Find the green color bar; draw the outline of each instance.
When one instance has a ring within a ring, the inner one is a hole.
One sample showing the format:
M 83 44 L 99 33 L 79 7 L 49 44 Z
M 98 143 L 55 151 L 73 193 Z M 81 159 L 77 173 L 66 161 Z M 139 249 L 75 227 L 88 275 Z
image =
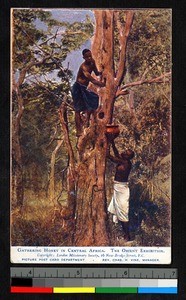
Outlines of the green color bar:
M 113 294 L 118 293 L 119 295 L 119 293 L 123 294 L 123 293 L 127 294 L 125 293 L 130 294 L 137 294 L 138 292 L 138 288 L 136 287 L 137 288 L 131 287 L 127 288 L 121 287 L 98 287 L 100 288 L 96 288 L 96 293 L 108 293 L 106 294 L 110 293 Z

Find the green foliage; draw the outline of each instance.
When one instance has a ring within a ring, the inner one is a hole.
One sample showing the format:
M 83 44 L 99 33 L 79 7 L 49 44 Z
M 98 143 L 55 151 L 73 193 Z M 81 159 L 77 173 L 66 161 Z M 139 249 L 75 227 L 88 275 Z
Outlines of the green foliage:
M 34 58 L 34 54 L 33 53 L 32 48 L 36 42 L 37 42 L 42 38 L 46 38 L 46 36 L 42 30 L 38 30 L 35 25 L 34 22 L 37 18 L 42 18 L 43 21 L 50 17 L 50 13 L 48 12 L 43 12 L 43 15 L 40 10 L 26 10 L 14 9 L 13 12 L 13 49 L 12 53 L 13 55 L 13 62 L 14 70 L 22 68 L 24 64 L 28 63 L 30 60 Z
M 120 126 L 120 135 L 115 141 L 119 151 L 129 148 L 134 150 L 135 154 L 132 171 L 130 177 L 131 198 L 130 203 L 130 213 L 131 231 L 134 235 L 133 246 L 170 246 L 170 178 L 171 160 L 170 156 L 171 146 L 171 107 L 170 82 L 163 83 L 145 84 L 129 88 L 129 92 L 133 91 L 133 104 L 130 103 L 130 96 L 120 97 L 115 104 L 113 118 L 114 122 Z M 135 12 L 133 24 L 129 37 L 126 62 L 127 68 L 124 83 L 136 81 L 143 79 L 149 79 L 157 77 L 171 70 L 171 10 L 155 10 L 139 10 Z M 111 235 L 115 245 L 125 246 L 126 242 L 123 238 L 123 233 L 120 225 L 114 226 L 111 221 L 110 225 Z M 111 187 L 115 167 L 112 163 L 108 162 L 107 171 L 106 185 Z M 115 23 L 115 65 L 117 66 L 119 55 L 118 27 Z M 120 22 L 125 23 L 125 15 L 122 10 L 119 14 Z M 112 191 L 108 187 L 107 194 L 108 202 L 110 202 Z M 134 110 L 129 109 L 132 106 Z
M 51 153 L 56 148 L 56 139 L 62 139 L 63 137 L 59 120 L 58 109 L 63 101 L 71 102 L 70 85 L 69 83 L 72 76 L 72 71 L 63 68 L 62 63 L 66 58 L 68 53 L 80 47 L 93 33 L 93 27 L 91 21 L 88 16 L 84 23 L 80 23 L 76 22 L 72 24 L 66 22 L 54 20 L 50 12 L 39 9 L 13 9 L 13 50 L 12 48 L 13 71 L 14 80 L 18 83 L 26 67 L 26 74 L 24 75 L 23 82 L 18 86 L 20 94 L 23 100 L 24 110 L 21 122 L 20 138 L 22 150 L 25 176 L 33 163 L 36 163 L 40 171 L 44 172 L 44 177 L 45 181 L 50 168 Z M 61 147 L 56 158 L 56 174 L 68 164 L 68 158 L 66 153 L 66 149 Z M 18 95 L 13 90 L 12 103 L 13 117 L 15 120 L 18 110 Z M 73 115 L 72 111 L 69 111 L 69 118 L 70 136 L 74 135 Z M 61 180 L 59 175 L 57 180 Z M 37 175 L 35 179 L 37 182 Z
M 139 165 L 139 161 L 134 161 L 129 183 L 130 191 L 130 209 L 129 213 L 131 242 L 131 246 L 155 246 L 159 247 L 164 246 L 170 246 L 171 215 L 170 190 L 170 155 L 161 160 L 160 158 L 155 166 L 153 174 L 146 168 Z M 117 225 L 113 224 L 111 216 L 109 217 L 109 226 L 112 244 L 116 246 L 129 246 L 126 242 L 120 222 Z M 110 177 L 107 177 L 106 184 L 108 186 L 107 193 L 108 204 L 112 196 L 112 188 L 109 192 L 109 187 L 112 185 L 114 172 L 110 173 Z M 108 162 L 107 173 L 114 168 L 113 163 Z
M 93 26 L 88 16 L 84 23 L 76 22 L 72 24 L 65 22 L 60 22 L 52 19 L 50 12 L 47 12 L 40 9 L 14 9 L 13 12 L 13 67 L 15 72 L 27 66 L 28 63 L 32 61 L 36 63 L 32 69 L 28 70 L 29 74 L 35 71 L 44 72 L 50 72 L 56 68 L 59 68 L 58 63 L 64 61 L 68 53 L 73 50 L 77 49 L 87 40 L 88 40 L 93 33 Z M 38 61 L 50 54 L 51 58 L 40 65 L 36 65 Z M 41 27 L 40 21 L 43 25 Z
M 64 53 L 68 53 L 69 50 L 72 50 L 77 49 L 93 35 L 93 25 L 89 17 L 87 17 L 85 23 L 73 22 L 75 23 L 70 24 L 65 32 L 62 37 L 61 42 L 63 46 L 63 51 Z
M 119 124 L 121 128 L 121 137 L 117 139 L 119 144 L 121 143 L 125 145 L 125 147 L 130 147 L 134 149 L 137 156 L 139 155 L 140 162 L 144 163 L 149 166 L 153 166 L 153 165 L 159 157 L 163 157 L 167 155 L 170 151 L 170 103 L 167 98 L 164 97 L 164 94 L 159 94 L 159 96 L 148 99 L 144 98 L 141 99 L 142 103 L 137 107 L 135 113 L 135 118 L 130 116 L 129 110 L 123 110 L 123 101 L 119 100 L 115 107 L 114 117 L 117 118 Z M 123 113 L 119 114 L 119 111 Z
M 130 33 L 128 46 L 127 57 L 127 66 L 132 80 L 141 77 L 146 74 L 145 78 L 150 78 L 155 77 L 164 73 L 170 71 L 171 65 L 171 10 L 167 9 L 158 9 L 154 10 L 140 10 L 135 12 L 135 15 L 131 33 Z
M 44 85 L 43 90 L 39 84 L 32 85 L 32 88 L 26 88 L 26 85 L 24 90 L 25 92 L 24 96 L 27 101 L 25 99 L 25 108 L 21 123 L 22 127 L 20 136 L 23 154 L 24 163 L 24 167 L 29 170 L 33 164 L 31 163 L 36 163 L 39 168 L 43 174 L 47 175 L 50 169 L 50 165 L 51 153 L 55 149 L 56 145 L 56 139 L 62 139 L 63 137 L 61 130 L 58 114 L 58 107 L 62 100 L 62 94 L 61 90 L 62 86 L 60 85 L 55 86 L 55 83 L 50 82 L 52 88 L 45 89 Z M 58 153 L 57 159 L 56 170 L 57 174 L 59 172 L 59 168 L 63 169 L 66 166 L 68 158 L 66 153 L 66 149 L 63 147 Z M 36 95 L 37 88 L 40 95 L 41 95 L 39 99 Z M 37 174 L 35 175 L 35 180 L 38 181 Z M 46 175 L 42 178 L 46 180 Z M 60 98 L 56 98 L 57 94 Z M 58 175 L 58 181 L 60 178 Z

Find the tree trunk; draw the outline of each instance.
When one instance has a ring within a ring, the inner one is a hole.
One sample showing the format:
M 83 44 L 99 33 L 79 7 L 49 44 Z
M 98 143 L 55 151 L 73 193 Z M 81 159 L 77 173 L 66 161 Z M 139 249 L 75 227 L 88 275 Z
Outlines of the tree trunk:
M 21 86 L 24 82 L 27 71 L 33 67 L 35 65 L 42 65 L 47 59 L 51 57 L 51 53 L 50 55 L 46 55 L 41 61 L 35 62 L 36 61 L 31 61 L 28 65 L 23 67 L 19 74 L 19 77 L 17 81 L 15 80 L 16 76 L 16 75 L 12 73 L 12 94 L 14 93 L 16 97 L 18 107 L 16 116 L 15 117 L 12 113 L 12 167 L 12 171 L 14 178 L 13 182 L 14 182 L 15 187 L 12 186 L 12 190 L 14 187 L 16 197 L 17 205 L 21 207 L 23 204 L 24 198 L 23 175 L 22 151 L 21 147 L 20 138 L 20 131 L 21 125 L 20 127 L 21 120 L 24 110 L 24 100 L 21 93 Z
M 23 170 L 22 155 L 22 151 L 20 143 L 20 122 L 24 109 L 23 104 L 23 100 L 21 96 L 18 91 L 17 95 L 18 105 L 18 109 L 17 114 L 14 118 L 12 115 L 13 120 L 12 121 L 12 173 L 14 180 L 13 179 L 14 184 L 15 185 L 11 187 L 15 189 L 15 195 L 17 206 L 21 207 L 23 204 L 24 195 L 23 182 Z
M 121 40 L 121 49 L 124 44 L 124 49 L 121 53 L 117 76 L 114 69 L 114 10 L 95 10 L 96 28 L 92 48 L 92 52 L 99 70 L 102 70 L 102 80 L 106 80 L 106 86 L 98 90 L 99 96 L 100 107 L 91 118 L 89 127 L 84 129 L 81 135 L 78 139 L 77 146 L 78 155 L 77 156 L 76 181 L 76 195 L 75 218 L 75 227 L 73 239 L 73 244 L 77 246 L 106 246 L 110 245 L 109 236 L 107 228 L 107 205 L 105 185 L 106 154 L 107 152 L 108 142 L 105 134 L 106 130 L 106 125 L 112 123 L 113 110 L 117 89 L 123 78 L 124 70 L 124 64 L 126 52 L 126 47 L 128 32 L 125 30 Z M 127 30 L 131 26 L 133 14 L 127 12 L 126 25 Z
M 107 11 L 96 11 L 95 15 L 97 25 L 92 48 L 93 55 L 97 58 L 98 69 L 103 68 L 103 76 L 106 80 L 106 87 L 100 90 L 100 109 L 94 118 L 92 117 L 90 127 L 86 129 L 78 141 L 79 162 L 78 167 L 76 211 L 76 223 L 74 239 L 75 246 L 106 246 L 110 244 L 107 227 L 107 205 L 105 187 L 105 172 L 106 162 L 107 140 L 105 134 L 106 124 L 112 121 L 111 112 L 115 93 L 114 80 L 113 57 L 113 12 Z M 100 117 L 100 112 L 102 112 L 102 116 Z
M 57 144 L 53 152 L 52 151 L 51 160 L 51 166 L 49 182 L 49 189 L 48 196 L 49 194 L 50 203 L 53 203 L 55 207 L 56 205 L 57 207 L 58 203 L 56 200 L 55 193 L 55 165 L 56 155 L 63 142 L 63 140 L 59 140 L 58 139 Z
M 75 214 L 76 222 L 74 241 L 75 245 L 80 246 L 105 246 L 109 244 L 109 241 L 107 229 L 106 197 L 105 190 L 105 182 L 104 178 L 105 174 L 105 170 L 107 143 L 105 135 L 105 126 L 101 124 L 93 124 L 87 131 L 86 135 L 81 137 L 78 144 L 79 156 L 79 163 L 77 171 L 76 203 L 76 216 Z
M 67 106 L 65 102 L 64 102 L 59 109 L 59 117 L 61 124 L 64 136 L 64 139 L 68 154 L 69 159 L 68 163 L 67 174 L 67 186 L 68 194 L 67 205 L 66 209 L 62 209 L 62 217 L 65 219 L 70 219 L 74 218 L 75 213 L 76 197 L 76 181 L 75 176 L 76 178 L 75 164 L 75 160 L 74 155 L 69 136 L 68 124 L 67 111 Z

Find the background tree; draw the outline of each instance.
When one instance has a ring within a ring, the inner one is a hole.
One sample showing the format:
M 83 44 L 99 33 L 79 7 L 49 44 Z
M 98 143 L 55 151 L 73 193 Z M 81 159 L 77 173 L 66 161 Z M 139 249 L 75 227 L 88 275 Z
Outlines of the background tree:
M 54 105 L 59 106 L 64 96 L 69 93 L 69 87 L 66 80 L 63 80 L 64 72 L 61 68 L 61 63 L 67 56 L 70 51 L 79 47 L 82 43 L 88 39 L 93 28 L 88 17 L 83 25 L 76 22 L 72 24 L 57 21 L 51 18 L 51 13 L 37 9 L 32 10 L 30 9 L 23 10 L 15 9 L 12 16 L 13 24 L 12 41 L 13 39 L 12 58 L 12 90 L 13 96 L 12 107 L 13 111 L 12 118 L 12 154 L 13 178 L 12 182 L 13 188 L 13 195 L 19 206 L 23 206 L 24 192 L 23 169 L 23 148 L 21 145 L 20 139 L 25 142 L 24 136 L 21 138 L 21 122 L 25 108 L 26 103 L 29 111 L 34 110 L 39 107 L 47 108 L 47 104 L 49 109 L 54 110 Z M 56 70 L 60 71 L 58 75 L 62 78 L 62 82 L 60 82 Z M 66 77 L 70 76 L 69 70 L 66 70 Z M 64 28 L 63 32 L 59 32 L 59 28 Z M 77 33 L 72 37 L 72 31 Z M 56 79 L 52 81 L 52 75 Z M 30 139 L 27 134 L 27 139 Z
M 93 245 L 100 246 L 109 245 L 109 239 L 107 227 L 107 221 L 105 183 L 106 154 L 108 143 L 105 135 L 106 125 L 112 122 L 113 106 L 117 90 L 123 78 L 125 66 L 126 45 L 133 18 L 133 12 L 126 12 L 126 26 L 120 28 L 124 34 L 121 38 L 121 51 L 117 75 L 114 66 L 114 11 L 95 11 L 96 27 L 94 39 L 92 47 L 93 56 L 97 57 L 96 61 L 103 71 L 103 78 L 106 79 L 106 87 L 99 92 L 102 116 L 98 113 L 95 120 L 88 129 L 87 132 L 80 137 L 78 143 L 79 158 L 78 167 L 78 174 L 76 210 L 76 218 L 75 241 L 75 245 Z M 83 192 L 86 190 L 86 194 Z

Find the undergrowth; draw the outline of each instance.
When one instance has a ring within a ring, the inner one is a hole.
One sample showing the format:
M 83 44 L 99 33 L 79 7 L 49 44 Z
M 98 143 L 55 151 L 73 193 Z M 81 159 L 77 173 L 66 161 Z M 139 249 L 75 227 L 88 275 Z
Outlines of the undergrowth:
M 70 227 L 69 222 L 67 227 L 66 221 L 62 219 L 61 215 L 59 213 L 57 214 L 53 206 L 47 203 L 47 199 L 41 199 L 40 201 L 37 199 L 28 201 L 28 198 L 27 201 L 21 209 L 16 208 L 12 209 L 11 234 L 11 238 L 12 246 L 65 246 L 70 245 L 69 236 L 69 231 Z

